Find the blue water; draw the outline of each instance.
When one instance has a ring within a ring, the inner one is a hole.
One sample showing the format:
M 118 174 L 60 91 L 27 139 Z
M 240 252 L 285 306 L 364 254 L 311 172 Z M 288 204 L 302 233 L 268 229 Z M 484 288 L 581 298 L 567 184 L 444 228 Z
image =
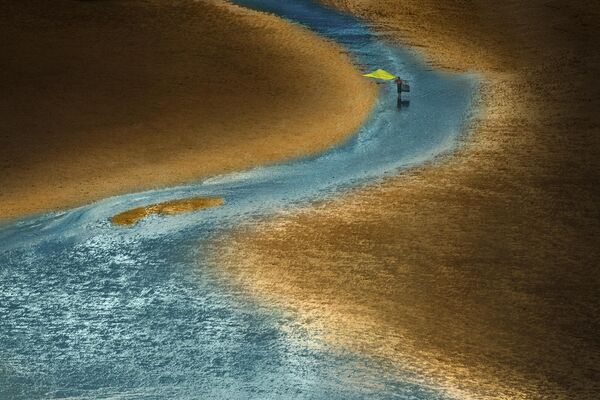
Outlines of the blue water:
M 204 262 L 200 244 L 219 232 L 314 200 L 337 195 L 354 186 L 365 184 L 444 154 L 455 148 L 470 112 L 477 84 L 475 77 L 431 71 L 414 55 L 381 39 L 360 21 L 305 0 L 243 0 L 236 3 L 271 12 L 297 22 L 346 47 L 359 68 L 366 70 L 381 68 L 397 73 L 411 82 L 410 106 L 397 110 L 394 84 L 381 85 L 379 98 L 367 122 L 347 142 L 310 157 L 218 177 L 183 186 L 114 197 L 68 211 L 29 217 L 0 228 L 0 399 L 67 398 L 230 398 L 293 398 L 330 399 L 375 398 L 432 399 L 443 398 L 433 390 L 408 383 L 382 362 L 330 348 L 307 333 L 293 319 L 246 298 Z M 151 216 L 131 228 L 116 228 L 107 221 L 110 216 L 130 208 L 184 196 L 224 196 L 226 203 L 221 207 L 170 217 Z

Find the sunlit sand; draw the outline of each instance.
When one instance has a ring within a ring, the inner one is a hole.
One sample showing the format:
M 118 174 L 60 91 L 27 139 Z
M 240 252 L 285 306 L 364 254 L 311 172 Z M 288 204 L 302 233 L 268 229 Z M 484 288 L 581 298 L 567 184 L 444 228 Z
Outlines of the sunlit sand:
M 197 198 L 174 200 L 142 207 L 138 207 L 115 215 L 111 218 L 111 222 L 117 225 L 132 225 L 144 218 L 153 214 L 162 215 L 174 215 L 212 207 L 220 206 L 224 202 L 224 198 L 209 198 L 199 197 Z
M 32 0 L 24 2 L 3 2 L 0 6 L 0 34 L 3 38 L 3 61 L 0 103 L 0 220 L 78 205 L 119 194 L 185 183 L 207 177 L 306 155 L 345 139 L 364 121 L 376 97 L 375 85 L 365 80 L 340 47 L 299 26 L 220 1 L 110 1 Z
M 599 307 L 598 240 L 600 233 L 597 217 L 599 156 L 597 121 L 594 67 L 600 65 L 598 52 L 580 51 L 594 46 L 598 6 L 591 3 L 553 2 L 468 2 L 327 0 L 334 5 L 383 25 L 388 36 L 417 46 L 436 67 L 481 72 L 485 77 L 481 101 L 487 111 L 477 120 L 463 148 L 448 161 L 385 181 L 382 185 L 359 190 L 314 209 L 246 229 L 228 240 L 218 265 L 228 265 L 232 276 L 255 293 L 294 311 L 336 343 L 407 364 L 438 381 L 443 386 L 478 399 L 593 399 L 600 362 L 597 315 Z

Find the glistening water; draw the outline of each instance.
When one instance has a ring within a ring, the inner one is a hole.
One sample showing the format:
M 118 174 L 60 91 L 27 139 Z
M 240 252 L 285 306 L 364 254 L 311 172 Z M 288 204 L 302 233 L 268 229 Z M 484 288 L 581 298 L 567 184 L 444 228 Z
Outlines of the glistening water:
M 222 280 L 221 276 L 204 263 L 198 242 L 254 218 L 261 218 L 318 199 L 338 195 L 348 188 L 360 185 L 424 162 L 454 149 L 470 113 L 477 82 L 473 76 L 443 73 L 430 70 L 411 53 L 385 41 L 358 20 L 306 0 L 248 0 L 235 3 L 271 12 L 297 22 L 344 46 L 361 69 L 384 68 L 409 80 L 412 87 L 410 107 L 397 110 L 394 84 L 381 85 L 380 96 L 365 125 L 344 143 L 314 156 L 217 177 L 179 187 L 116 196 L 77 209 L 29 217 L 0 228 L 0 399 L 69 398 L 288 398 L 333 399 L 372 398 L 435 399 L 443 397 L 431 389 L 406 382 L 380 361 L 328 347 L 276 310 L 255 303 Z M 152 216 L 129 228 L 111 226 L 107 218 L 129 208 L 189 196 L 222 196 L 226 203 L 220 207 L 170 217 Z

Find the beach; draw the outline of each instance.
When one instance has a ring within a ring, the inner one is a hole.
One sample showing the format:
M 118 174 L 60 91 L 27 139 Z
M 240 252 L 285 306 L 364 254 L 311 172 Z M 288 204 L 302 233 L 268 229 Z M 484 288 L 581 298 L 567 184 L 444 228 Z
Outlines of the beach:
M 329 3 L 373 22 L 389 39 L 412 45 L 436 68 L 476 72 L 482 76 L 480 107 L 460 147 L 453 155 L 329 200 L 245 227 L 220 239 L 214 258 L 229 278 L 252 294 L 296 315 L 304 324 L 330 343 L 394 362 L 400 371 L 414 372 L 422 380 L 460 398 L 495 399 L 592 399 L 597 397 L 600 359 L 599 322 L 600 197 L 599 118 L 595 110 L 600 104 L 595 78 L 600 61 L 593 44 L 598 27 L 598 7 L 592 3 L 459 1 L 440 4 L 430 1 L 338 1 Z
M 82 205 L 109 196 L 181 184 L 224 173 L 314 153 L 342 140 L 354 131 L 367 116 L 375 98 L 375 85 L 364 80 L 340 48 L 299 26 L 220 1 L 163 1 L 153 0 L 134 2 L 90 1 L 49 1 L 5 2 L 0 7 L 0 32 L 5 39 L 0 80 L 3 95 L 0 101 L 0 219 L 7 220 L 27 215 Z
M 0 67 L 0 221 L 30 216 L 2 229 L 1 335 L 4 339 L 0 392 L 10 396 L 122 396 L 158 393 L 164 397 L 213 395 L 249 397 L 249 393 L 320 394 L 365 389 L 383 396 L 395 389 L 390 380 L 465 399 L 595 399 L 600 391 L 600 316 L 600 178 L 600 95 L 595 82 L 600 61 L 595 38 L 599 28 L 599 6 L 590 3 L 461 0 L 439 3 L 429 0 L 323 0 L 330 5 L 371 22 L 386 40 L 410 46 L 435 69 L 474 73 L 482 79 L 478 104 L 456 150 L 422 165 L 348 189 L 370 165 L 361 163 L 365 148 L 346 140 L 375 108 L 376 86 L 362 77 L 343 49 L 295 24 L 219 1 L 51 1 L 4 2 L 0 7 L 0 32 L 5 39 Z M 217 175 L 316 153 L 335 144 L 341 144 L 320 156 L 221 177 Z M 365 32 L 343 23 L 335 28 L 358 41 Z M 374 369 L 376 379 L 363 380 L 359 365 Z M 406 111 L 418 110 L 418 96 Z M 30 214 L 57 210 L 65 212 L 36 216 Z M 345 168 L 346 175 L 322 166 Z M 326 29 L 331 19 L 317 16 Z M 370 171 L 387 171 L 385 162 Z M 409 81 L 415 94 L 421 82 Z M 299 334 L 301 344 L 286 337 Z M 306 206 L 306 200 L 328 197 Z
M 304 26 L 338 45 L 331 48 L 346 53 L 363 71 L 378 67 L 395 72 L 401 65 L 419 85 L 412 94 L 425 94 L 417 104 L 398 112 L 394 85 L 381 85 L 368 118 L 345 140 L 315 154 L 172 186 L 112 196 L 70 209 L 34 215 L 3 225 L 0 234 L 0 398 L 134 398 L 145 397 L 179 399 L 214 398 L 296 398 L 327 399 L 402 398 L 437 400 L 446 398 L 435 389 L 406 381 L 385 363 L 378 363 L 356 351 L 339 351 L 321 340 L 271 304 L 261 304 L 222 277 L 220 268 L 212 268 L 207 251 L 215 235 L 317 198 L 339 195 L 337 190 L 375 179 L 397 166 L 420 162 L 447 150 L 458 137 L 476 91 L 477 81 L 467 74 L 447 75 L 429 69 L 403 49 L 388 45 L 364 23 L 307 0 L 240 0 L 238 4 L 255 7 Z M 429 92 L 451 91 L 456 95 L 452 102 L 442 104 Z M 411 134 L 396 135 L 399 125 Z M 318 78 L 330 79 L 327 69 Z M 146 4 L 133 1 L 118 4 Z M 409 147 L 405 139 L 413 137 Z

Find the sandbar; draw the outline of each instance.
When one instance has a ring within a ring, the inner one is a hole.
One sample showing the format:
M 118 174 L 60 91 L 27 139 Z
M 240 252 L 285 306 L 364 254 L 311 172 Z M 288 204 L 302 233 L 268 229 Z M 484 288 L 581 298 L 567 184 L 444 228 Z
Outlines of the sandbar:
M 224 199 L 217 197 L 198 197 L 194 198 L 179 199 L 135 208 L 119 213 L 111 217 L 111 223 L 118 225 L 133 225 L 142 219 L 153 214 L 160 215 L 174 215 L 219 206 L 224 203 Z

